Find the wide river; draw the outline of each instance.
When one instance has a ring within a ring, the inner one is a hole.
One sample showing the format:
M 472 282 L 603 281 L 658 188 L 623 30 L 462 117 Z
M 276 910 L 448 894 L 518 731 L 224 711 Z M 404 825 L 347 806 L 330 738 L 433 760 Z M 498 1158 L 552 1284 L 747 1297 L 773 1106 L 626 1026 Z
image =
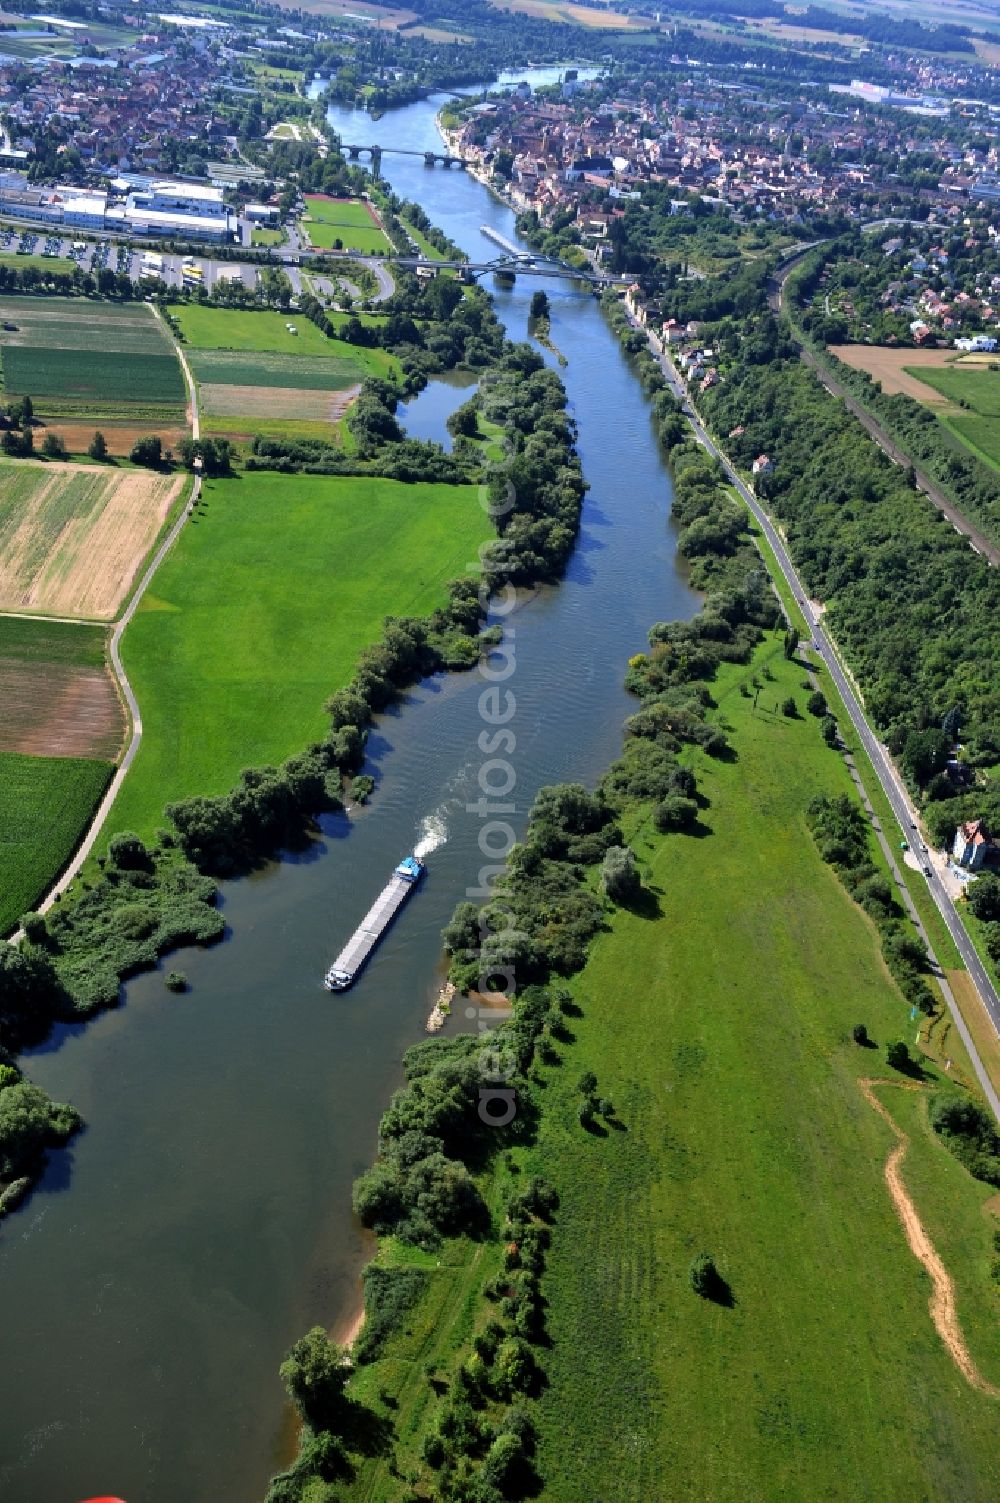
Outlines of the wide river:
M 276 1368 L 291 1341 L 317 1321 L 337 1331 L 358 1307 L 360 1268 L 371 1249 L 350 1211 L 350 1182 L 373 1158 L 378 1117 L 401 1079 L 401 1054 L 420 1038 L 441 973 L 440 929 L 480 869 L 480 818 L 465 808 L 477 795 L 480 676 L 467 673 L 426 682 L 380 724 L 371 742 L 379 789 L 370 809 L 354 821 L 331 821 L 309 854 L 224 889 L 229 941 L 177 957 L 193 987 L 176 999 L 155 973 L 130 982 L 123 1007 L 57 1037 L 26 1061 L 28 1071 L 47 1091 L 80 1107 L 88 1124 L 69 1152 L 55 1154 L 43 1185 L 0 1232 L 3 1356 L 0 1371 L 0 1497 L 7 1503 L 71 1503 L 104 1491 L 138 1503 L 253 1503 L 287 1447 L 289 1428 Z M 563 584 L 530 597 L 507 620 L 514 650 L 516 826 L 520 831 L 538 787 L 556 780 L 594 781 L 619 749 L 621 724 L 631 706 L 621 686 L 628 656 L 643 648 L 652 621 L 692 614 L 698 602 L 680 570 L 668 517 L 672 490 L 640 389 L 594 298 L 574 284 L 548 280 L 554 341 L 570 360 L 564 373 L 589 486 L 579 543 Z M 466 173 L 386 155 L 383 168 L 399 193 L 416 200 L 474 259 L 495 254 L 480 226 L 514 237 L 513 215 Z M 354 990 L 332 997 L 320 985 L 321 974 L 401 856 L 432 828 L 443 841 L 429 857 L 427 878 Z M 333 112 L 336 123 L 384 146 L 438 147 L 434 100 L 371 121 Z M 497 293 L 497 307 L 513 337 L 524 338 L 533 281 Z

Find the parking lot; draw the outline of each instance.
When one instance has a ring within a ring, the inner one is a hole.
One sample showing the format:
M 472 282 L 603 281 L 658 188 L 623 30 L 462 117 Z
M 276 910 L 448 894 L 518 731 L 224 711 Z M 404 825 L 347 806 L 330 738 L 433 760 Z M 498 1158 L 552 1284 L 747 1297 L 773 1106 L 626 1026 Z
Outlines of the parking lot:
M 141 243 L 116 242 L 104 237 L 96 240 L 81 233 L 75 236 L 44 227 L 0 225 L 0 254 L 70 261 L 94 275 L 106 269 L 137 281 L 146 275 L 169 287 L 203 285 L 208 291 L 221 278 L 237 276 L 250 289 L 256 285 L 257 269 L 252 265 L 212 259 L 210 255 L 184 257 L 179 254 L 158 253 Z

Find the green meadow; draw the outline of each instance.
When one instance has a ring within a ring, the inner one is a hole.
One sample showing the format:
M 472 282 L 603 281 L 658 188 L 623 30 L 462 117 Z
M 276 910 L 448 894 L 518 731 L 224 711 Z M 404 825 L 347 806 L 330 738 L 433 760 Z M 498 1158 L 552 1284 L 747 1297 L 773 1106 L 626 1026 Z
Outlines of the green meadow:
M 330 340 L 300 313 L 269 313 L 206 307 L 196 304 L 175 304 L 169 310 L 180 329 L 193 375 L 201 385 L 274 386 L 325 391 L 340 391 L 371 376 L 390 377 L 398 371 L 398 360 L 386 350 L 370 349 L 342 340 Z M 333 319 L 335 327 L 347 322 L 346 313 Z
M 330 357 L 331 341 L 302 314 L 216 308 L 195 303 L 170 305 L 168 312 L 179 327 L 186 347 L 195 350 L 216 350 L 322 356 Z M 290 323 L 298 331 L 294 335 L 287 329 Z
M 275 762 L 303 748 L 327 728 L 322 706 L 329 694 L 348 681 L 360 649 L 378 640 L 385 615 L 423 615 L 445 600 L 444 584 L 463 571 L 491 530 L 473 487 L 401 483 L 369 477 L 282 476 L 261 472 L 205 483 L 203 503 L 163 565 L 123 641 L 123 657 L 144 714 L 142 747 L 117 801 L 108 829 L 134 829 L 148 836 L 163 824 L 162 807 L 175 798 L 226 792 L 244 767 Z
M 541 1434 L 536 1462 L 544 1499 L 736 1503 L 778 1500 L 992 1500 L 1000 1490 L 999 1402 L 970 1388 L 943 1346 L 928 1313 L 929 1281 L 907 1244 L 883 1180 L 885 1159 L 896 1138 L 861 1093 L 858 1077 L 894 1078 L 883 1055 L 887 1040 L 913 1040 L 918 1027 L 884 967 L 874 929 L 815 850 L 803 814 L 813 796 L 851 791 L 847 769 L 804 709 L 803 672 L 772 639 L 750 667 L 726 667 L 711 691 L 736 755 L 728 762 L 693 753 L 703 804 L 698 835 L 659 835 L 642 809 L 625 824 L 652 901 L 636 912 L 618 909 L 571 986 L 578 1009 L 559 1061 L 534 1072 L 539 1121 L 533 1142 L 506 1155 L 484 1190 L 494 1209 L 537 1172 L 560 1194 L 542 1283 L 549 1343 L 539 1354 L 547 1378 L 529 1409 Z M 395 1477 L 420 1475 L 415 1497 L 434 1485 L 420 1448 L 442 1405 L 427 1377 L 432 1364 L 449 1381 L 494 1310 L 480 1290 L 500 1260 L 499 1242 L 446 1244 L 441 1254 L 408 1256 L 429 1269 L 428 1290 L 378 1362 L 361 1369 L 354 1388 L 393 1425 Z M 926 1101 L 943 1077 L 926 1059 L 923 1086 L 912 1094 L 888 1084 L 878 1094 L 912 1140 L 902 1173 L 956 1284 L 960 1320 L 973 1357 L 988 1380 L 1000 1383 L 1000 1292 L 989 1274 L 995 1218 L 985 1208 L 991 1192 L 962 1169 L 926 1126 Z M 588 1133 L 578 1121 L 579 1078 L 587 1070 L 615 1105 L 619 1127 Z M 713 1255 L 732 1292 L 730 1305 L 701 1299 L 690 1288 L 689 1265 L 702 1250 Z M 363 1462 L 349 1497 L 388 1502 L 400 1497 L 387 1458 Z M 739 691 L 755 671 L 763 681 L 757 705 Z M 878 1048 L 860 1048 L 850 1036 L 863 1021 Z M 801 716 L 790 720 L 777 707 L 793 694 Z M 381 1258 L 398 1260 L 390 1241 Z
M 913 368 L 908 372 L 956 404 L 954 410 L 944 411 L 934 408 L 942 423 L 971 450 L 995 469 L 1000 469 L 1000 372 L 990 370 L 989 365 L 956 365 Z

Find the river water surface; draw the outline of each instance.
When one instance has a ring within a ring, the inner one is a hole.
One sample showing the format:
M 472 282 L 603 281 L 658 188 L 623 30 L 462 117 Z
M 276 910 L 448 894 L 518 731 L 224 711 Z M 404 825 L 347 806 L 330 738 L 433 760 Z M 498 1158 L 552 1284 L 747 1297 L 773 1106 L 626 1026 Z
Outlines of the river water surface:
M 190 977 L 191 994 L 174 998 L 156 973 L 130 982 L 123 1007 L 79 1029 L 65 1029 L 25 1061 L 28 1073 L 56 1097 L 77 1103 L 89 1125 L 67 1153 L 55 1154 L 43 1185 L 0 1231 L 3 1361 L 0 1370 L 0 1497 L 7 1503 L 70 1503 L 103 1491 L 140 1503 L 248 1503 L 260 1496 L 288 1438 L 277 1367 L 290 1342 L 315 1322 L 336 1329 L 357 1307 L 359 1270 L 370 1249 L 350 1213 L 350 1183 L 373 1157 L 378 1117 L 401 1078 L 400 1055 L 419 1038 L 440 977 L 440 929 L 480 868 L 479 818 L 465 810 L 477 795 L 480 678 L 470 674 L 427 682 L 380 723 L 371 746 L 379 787 L 371 808 L 353 821 L 330 820 L 311 852 L 223 890 L 229 942 L 172 958 Z M 593 781 L 620 748 L 620 725 L 630 707 L 621 686 L 627 657 L 643 647 L 652 621 L 692 614 L 698 601 L 680 573 L 669 521 L 670 483 L 637 382 L 593 298 L 574 284 L 549 281 L 553 340 L 569 359 L 564 375 L 589 485 L 580 540 L 563 584 L 534 594 L 508 619 L 513 644 L 518 830 L 539 786 L 558 779 Z M 434 221 L 476 259 L 495 254 L 480 225 L 514 236 L 512 214 L 468 175 L 387 154 L 382 164 L 398 193 L 421 201 Z M 322 973 L 399 858 L 424 836 L 433 844 L 426 880 L 351 993 L 332 998 L 320 987 Z M 424 149 L 439 145 L 432 100 L 363 124 L 366 139 Z M 532 283 L 497 291 L 497 307 L 513 337 L 524 338 Z

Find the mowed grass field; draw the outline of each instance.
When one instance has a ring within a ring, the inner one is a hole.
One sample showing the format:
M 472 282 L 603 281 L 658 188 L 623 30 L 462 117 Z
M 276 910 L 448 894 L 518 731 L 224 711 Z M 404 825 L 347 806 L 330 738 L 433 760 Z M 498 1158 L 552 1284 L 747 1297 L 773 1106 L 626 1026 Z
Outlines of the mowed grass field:
M 192 303 L 169 306 L 168 312 L 180 328 L 186 348 L 192 351 L 238 351 L 329 357 L 331 341 L 309 320 L 299 314 L 268 311 L 230 310 Z M 292 335 L 287 327 L 291 322 L 298 334 Z
M 942 422 L 971 449 L 995 468 L 1000 469 L 1000 372 L 989 369 L 989 364 L 969 363 L 917 371 L 920 379 L 950 404 L 946 409 L 936 409 Z
M 341 200 L 319 195 L 306 195 L 306 212 L 304 226 L 312 244 L 318 248 L 331 249 L 339 239 L 344 249 L 354 250 L 362 254 L 376 254 L 390 251 L 392 247 L 387 237 L 375 218 L 368 204 L 361 200 Z
M 168 333 L 146 305 L 113 304 L 83 299 L 63 299 L 25 296 L 0 299 L 0 364 L 4 391 L 12 396 L 31 395 L 41 416 L 107 415 L 127 418 L 130 410 L 171 418 L 183 417 L 186 393 L 181 369 Z
M 415 485 L 364 477 L 280 476 L 261 472 L 205 483 L 205 510 L 187 526 L 123 638 L 123 657 L 143 712 L 144 741 L 112 814 L 109 829 L 134 829 L 147 836 L 163 824 L 163 805 L 176 798 L 227 791 L 243 768 L 278 761 L 322 735 L 326 727 L 322 706 L 329 693 L 349 681 L 359 649 L 379 639 L 386 614 L 424 614 L 444 600 L 444 584 L 462 571 L 490 530 L 473 486 Z
M 21 461 L 0 464 L 0 609 L 109 620 L 115 615 L 170 512 L 188 483 L 187 478 L 139 470 L 118 471 L 93 465 L 46 465 Z
M 700 835 L 661 835 L 637 813 L 626 828 L 657 909 L 618 910 L 571 987 L 579 1009 L 558 1063 L 534 1071 L 541 1123 L 534 1142 L 505 1157 L 484 1189 L 494 1209 L 539 1172 L 560 1194 L 542 1284 L 550 1344 L 539 1353 L 547 1378 L 530 1413 L 541 1430 L 537 1464 L 547 1501 L 629 1503 L 756 1503 L 822 1499 L 853 1503 L 918 1498 L 924 1503 L 988 1503 L 1000 1491 L 999 1402 L 971 1388 L 942 1344 L 928 1312 L 930 1282 L 908 1246 L 885 1185 L 884 1164 L 896 1139 L 861 1091 L 861 1077 L 893 1078 L 883 1059 L 887 1040 L 913 1041 L 917 1026 L 882 963 L 876 933 L 816 851 L 803 816 L 811 797 L 852 791 L 844 760 L 823 744 L 816 719 L 804 713 L 803 672 L 772 638 L 754 664 L 769 669 L 756 709 L 738 690 L 754 669 L 726 667 L 711 691 L 736 754 L 729 762 L 693 753 L 703 803 Z M 499 1261 L 499 1245 L 459 1243 L 406 1256 L 430 1272 L 428 1292 L 379 1362 L 361 1369 L 356 1388 L 393 1425 L 395 1475 L 433 1477 L 419 1453 L 439 1405 L 427 1379 L 429 1358 L 449 1380 L 494 1308 L 480 1293 Z M 902 1177 L 954 1281 L 963 1336 L 987 1381 L 1000 1382 L 1000 1291 L 992 1278 L 991 1190 L 964 1172 L 926 1125 L 926 1098 L 942 1075 L 929 1063 L 920 1093 L 879 1086 L 878 1095 L 911 1139 Z M 621 1129 L 589 1134 L 578 1121 L 580 1075 L 589 1069 L 615 1106 Z M 732 1291 L 730 1306 L 701 1300 L 690 1289 L 688 1267 L 702 1250 L 713 1255 Z M 400 1495 L 384 1458 L 363 1463 L 349 1496 L 387 1503 Z M 861 1049 L 850 1038 L 862 1021 L 879 1048 Z M 787 720 L 776 708 L 791 693 L 802 718 Z
M 90 760 L 25 756 L 0 751 L 0 937 L 14 931 L 22 914 L 31 910 L 66 865 L 105 789 L 112 773 L 111 764 Z

